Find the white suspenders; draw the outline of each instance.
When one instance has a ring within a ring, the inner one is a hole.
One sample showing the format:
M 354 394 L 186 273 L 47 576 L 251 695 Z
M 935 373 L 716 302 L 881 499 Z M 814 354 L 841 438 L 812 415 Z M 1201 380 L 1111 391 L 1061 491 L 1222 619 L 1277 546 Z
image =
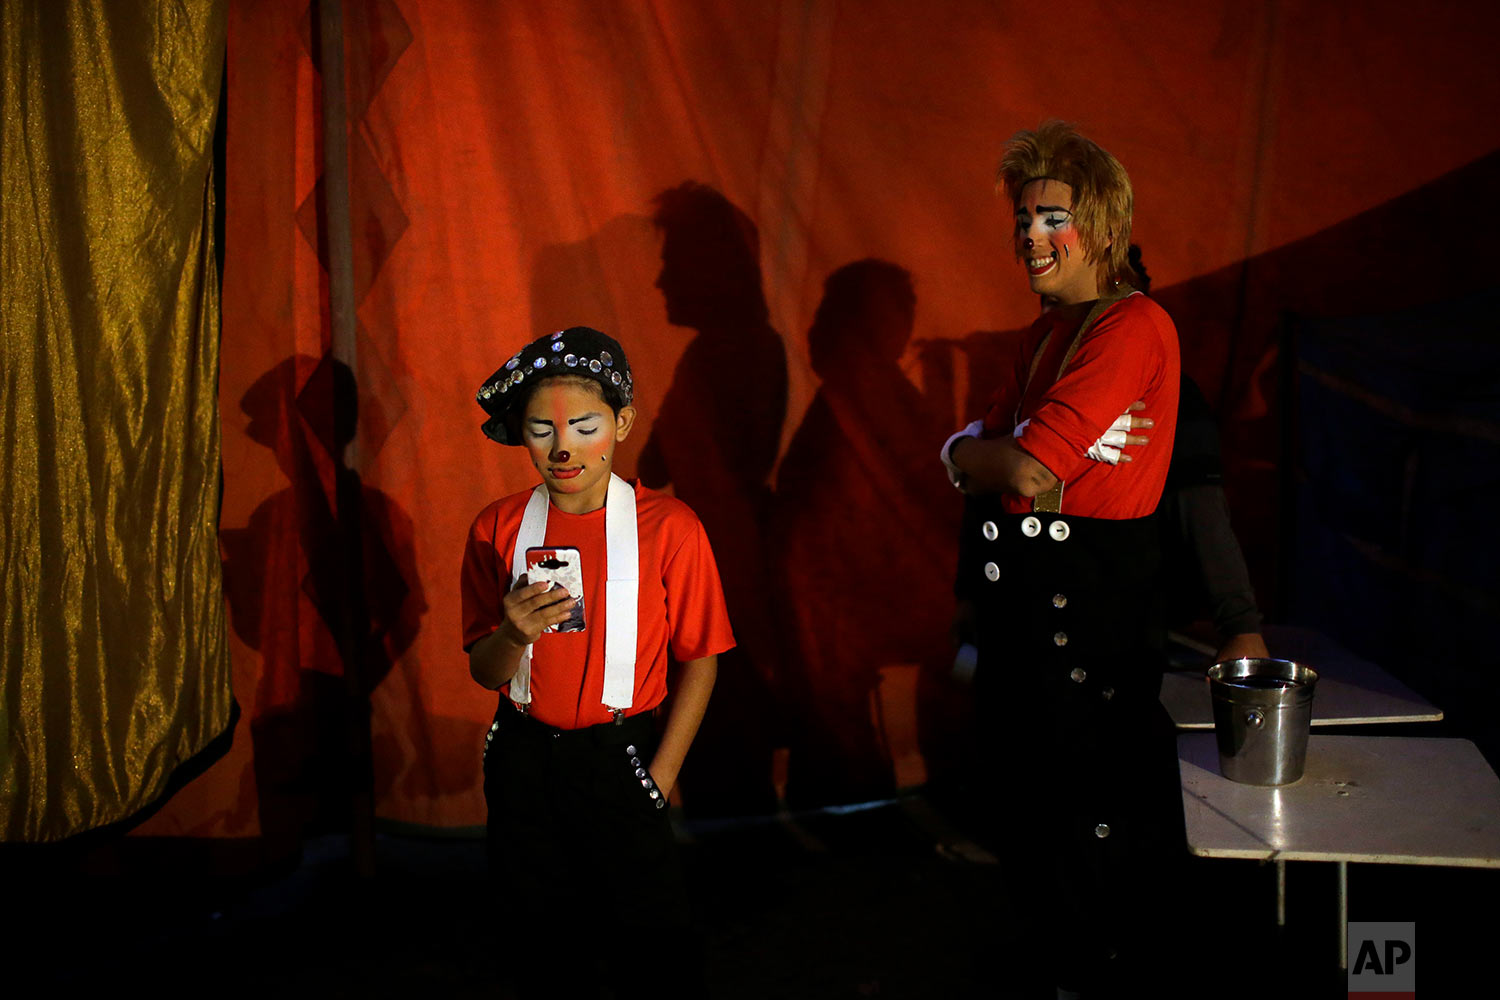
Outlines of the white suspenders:
M 639 576 L 638 532 L 634 491 L 623 479 L 611 473 L 605 505 L 606 558 L 605 667 L 602 703 L 618 720 L 633 703 L 637 644 Z M 511 560 L 511 579 L 518 579 L 526 570 L 526 549 L 545 545 L 549 499 L 545 485 L 539 485 L 532 493 L 524 512 Z M 527 646 L 510 684 L 510 697 L 523 711 L 531 701 L 530 680 L 531 646 Z

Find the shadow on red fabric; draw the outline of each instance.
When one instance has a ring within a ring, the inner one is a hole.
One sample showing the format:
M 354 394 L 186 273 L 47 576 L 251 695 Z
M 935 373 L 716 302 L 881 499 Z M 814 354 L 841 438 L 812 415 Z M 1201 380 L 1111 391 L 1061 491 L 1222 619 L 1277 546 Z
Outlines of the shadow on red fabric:
M 778 473 L 774 545 L 777 592 L 795 649 L 788 674 L 797 724 L 791 750 L 788 798 L 796 805 L 870 798 L 893 791 L 891 767 L 877 726 L 876 703 L 882 667 L 926 665 L 952 657 L 945 650 L 950 604 L 931 595 L 951 593 L 953 544 L 959 513 L 958 494 L 935 472 L 937 443 L 943 440 L 950 400 L 925 397 L 898 365 L 912 337 L 917 300 L 908 271 L 888 261 L 868 259 L 844 265 L 829 276 L 807 337 L 812 366 L 822 382 L 788 448 Z
M 240 403 L 251 420 L 247 436 L 271 450 L 292 485 L 270 496 L 255 509 L 246 528 L 221 531 L 226 592 L 235 633 L 263 657 L 262 681 L 254 695 L 250 722 L 262 832 L 271 839 L 345 827 L 351 764 L 347 713 L 369 703 L 352 697 L 344 677 L 338 638 L 348 627 L 360 660 L 359 673 L 365 697 L 386 677 L 395 661 L 414 641 L 427 607 L 416 570 L 411 519 L 388 495 L 364 485 L 342 459 L 357 422 L 356 383 L 349 367 L 332 359 L 297 356 L 282 361 L 253 384 Z M 342 552 L 339 508 L 357 500 L 360 543 L 348 565 Z
M 697 333 L 682 355 L 639 459 L 639 478 L 653 488 L 669 487 L 698 514 L 712 543 L 738 647 L 720 658 L 719 682 L 709 712 L 684 771 L 684 805 L 699 814 L 762 812 L 772 804 L 772 750 L 781 743 L 781 713 L 773 692 L 781 687 L 781 644 L 768 599 L 767 531 L 772 503 L 770 480 L 786 416 L 788 385 L 786 355 L 781 336 L 770 325 L 762 287 L 757 230 L 746 214 L 711 187 L 688 181 L 656 196 L 654 220 L 662 235 L 661 268 L 656 284 L 664 299 L 668 322 Z

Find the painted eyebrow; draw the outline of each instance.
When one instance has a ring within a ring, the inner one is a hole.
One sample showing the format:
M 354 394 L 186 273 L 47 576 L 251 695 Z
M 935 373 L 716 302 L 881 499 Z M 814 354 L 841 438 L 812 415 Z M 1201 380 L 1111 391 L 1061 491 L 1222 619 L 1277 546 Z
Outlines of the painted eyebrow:
M 569 426 L 594 419 L 598 419 L 602 417 L 601 412 L 591 412 L 582 416 L 575 418 L 570 418 L 567 422 Z M 543 418 L 535 417 L 527 419 L 526 423 L 541 424 L 549 427 L 553 426 L 553 421 Z
M 1063 206 L 1043 205 L 1038 205 L 1036 208 L 1037 213 L 1063 213 L 1071 215 L 1071 210 Z M 1023 206 L 1017 208 L 1017 214 L 1031 214 L 1031 212 Z

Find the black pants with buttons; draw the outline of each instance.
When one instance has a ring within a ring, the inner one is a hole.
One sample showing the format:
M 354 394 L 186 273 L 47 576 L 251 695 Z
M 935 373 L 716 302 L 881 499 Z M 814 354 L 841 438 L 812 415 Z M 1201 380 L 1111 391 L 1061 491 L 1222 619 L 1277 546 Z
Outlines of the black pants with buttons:
M 1108 982 L 1166 938 L 1166 908 L 1186 857 L 1173 725 L 1158 700 L 1163 659 L 1154 636 L 1153 590 L 1159 560 L 1153 519 L 1111 521 L 1052 514 L 1014 515 L 972 498 L 961 548 L 960 589 L 975 600 L 980 661 L 975 680 L 977 718 L 992 786 L 989 838 L 1008 867 L 1007 887 L 1016 922 L 1037 935 L 1025 953 L 1043 957 L 1051 981 L 1076 988 Z
M 643 714 L 615 723 L 564 732 L 536 722 L 502 702 L 484 764 L 495 934 L 494 951 L 503 977 L 511 979 L 525 998 L 618 997 L 698 997 L 704 995 L 702 943 L 691 917 L 683 874 L 666 809 L 658 806 L 636 772 L 648 766 L 656 743 L 651 718 Z

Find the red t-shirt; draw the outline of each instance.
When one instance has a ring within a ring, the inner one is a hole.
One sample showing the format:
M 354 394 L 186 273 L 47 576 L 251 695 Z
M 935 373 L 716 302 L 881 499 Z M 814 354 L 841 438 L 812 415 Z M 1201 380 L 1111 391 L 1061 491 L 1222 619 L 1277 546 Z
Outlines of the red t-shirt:
M 680 662 L 722 653 L 735 645 L 711 548 L 697 516 L 684 503 L 634 483 L 640 562 L 635 690 L 628 716 L 654 709 L 667 695 L 668 652 Z M 611 720 L 603 703 L 606 553 L 604 508 L 579 516 L 548 509 L 545 545 L 577 547 L 582 565 L 586 629 L 581 632 L 543 634 L 532 647 L 530 715 L 557 728 L 575 729 Z M 531 489 L 491 503 L 474 520 L 466 546 L 461 577 L 464 650 L 497 629 L 503 620 L 502 599 L 511 587 L 511 557 Z
M 1062 513 L 1109 519 L 1137 518 L 1154 513 L 1162 492 L 1173 448 L 1180 379 L 1180 359 L 1176 330 L 1169 316 L 1149 297 L 1137 293 L 1109 307 L 1086 334 L 1059 379 L 1058 370 L 1078 329 L 1056 310 L 1041 317 L 1022 340 L 1014 381 L 999 388 L 985 419 L 986 436 L 1007 436 L 1021 420 L 1031 419 L 1017 444 L 1064 482 Z M 1088 458 L 1087 450 L 1136 399 L 1146 403 L 1139 415 L 1154 419 L 1148 445 L 1127 448 L 1132 461 L 1113 465 Z M 1008 513 L 1031 512 L 1032 499 L 1006 493 L 1002 501 Z M 1039 344 L 1051 333 L 1029 386 L 1026 382 Z

